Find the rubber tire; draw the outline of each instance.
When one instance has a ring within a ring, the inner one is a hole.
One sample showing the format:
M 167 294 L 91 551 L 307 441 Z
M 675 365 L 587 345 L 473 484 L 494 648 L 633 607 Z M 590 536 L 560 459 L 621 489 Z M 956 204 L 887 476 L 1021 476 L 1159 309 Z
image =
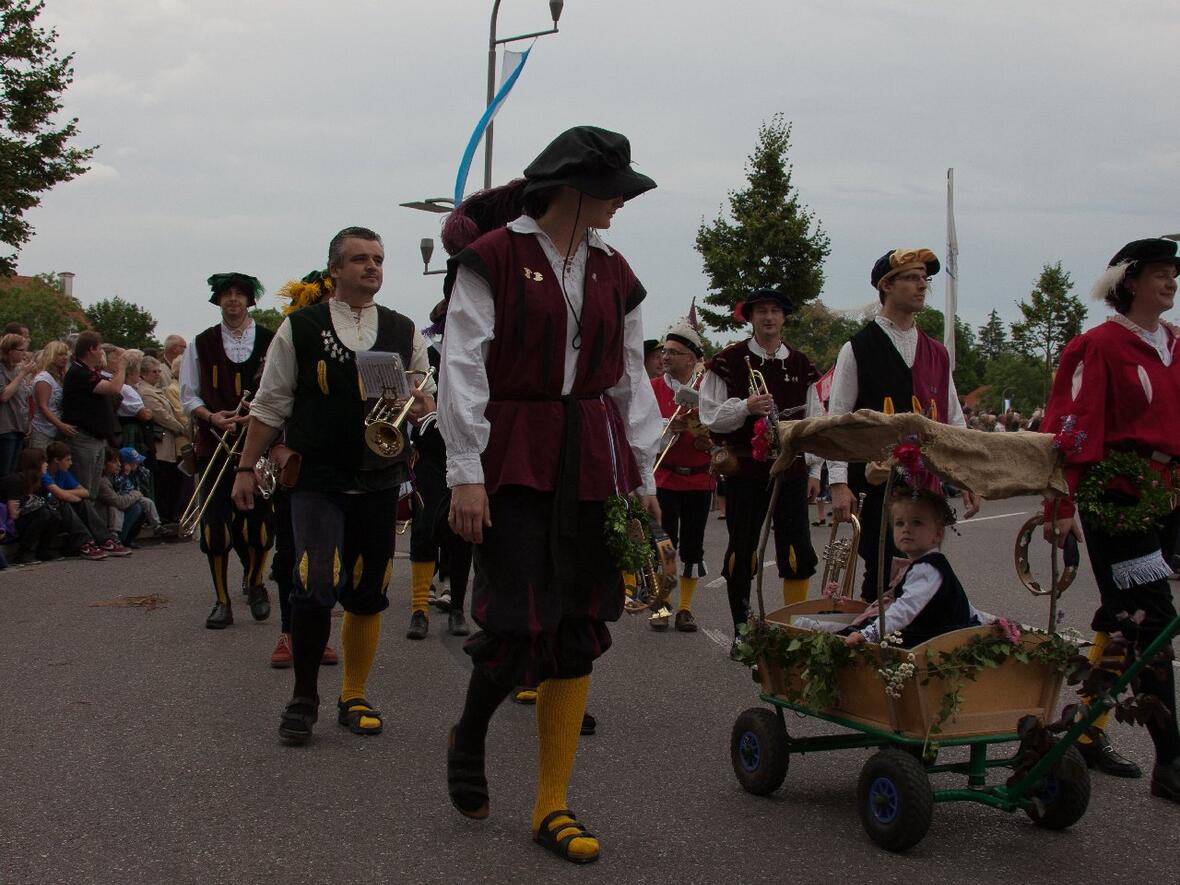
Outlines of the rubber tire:
M 880 847 L 890 852 L 904 852 L 924 839 L 932 821 L 934 802 L 933 792 L 925 767 L 911 754 L 897 748 L 886 748 L 874 754 L 862 768 L 857 784 L 857 805 L 862 824 L 869 837 Z M 895 804 L 889 820 L 882 820 L 882 814 L 873 809 L 883 791 L 889 791 Z
M 1044 811 L 1033 808 L 1025 809 L 1028 816 L 1039 826 L 1053 830 L 1068 828 L 1082 818 L 1087 810 L 1091 793 L 1091 781 L 1088 767 L 1078 748 L 1072 745 L 1056 764 L 1037 793 L 1033 794 L 1044 802 Z M 1046 793 L 1051 793 L 1052 798 L 1046 801 Z
M 731 760 L 736 777 L 746 791 L 755 795 L 768 795 L 778 789 L 784 781 L 789 764 L 788 737 L 785 727 L 777 714 L 764 708 L 750 708 L 739 715 L 734 724 L 731 734 Z

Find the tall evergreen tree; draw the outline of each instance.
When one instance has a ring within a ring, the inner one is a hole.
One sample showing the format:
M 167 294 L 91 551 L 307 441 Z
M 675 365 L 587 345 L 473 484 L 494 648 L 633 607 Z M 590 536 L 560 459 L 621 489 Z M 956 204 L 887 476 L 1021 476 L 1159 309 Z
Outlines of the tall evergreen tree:
M 993 309 L 990 313 L 987 323 L 979 328 L 978 349 L 980 357 L 986 362 L 996 359 L 1008 349 L 1009 345 L 1005 326 L 997 311 Z
M 54 48 L 56 30 L 40 28 L 36 22 L 45 4 L 31 0 L 0 0 L 0 241 L 18 251 L 32 237 L 32 226 L 23 218 L 26 211 L 39 205 L 42 193 L 85 172 L 94 148 L 78 149 L 67 145 L 77 133 L 77 118 L 72 118 L 60 125 L 57 116 L 62 109 L 61 96 L 73 79 L 72 53 L 59 58 Z M 16 253 L 0 257 L 0 275 L 9 276 L 15 273 Z
M 746 165 L 747 188 L 729 193 L 729 217 L 722 213 L 710 224 L 702 223 L 697 233 L 696 250 L 701 254 L 710 289 L 704 300 L 712 308 L 700 307 L 701 316 L 711 327 L 723 331 L 739 328 L 742 324 L 732 316 L 732 310 L 754 287 L 778 288 L 799 307 L 819 296 L 823 283 L 823 262 L 830 250 L 828 237 L 813 213 L 799 203 L 788 159 L 791 127 L 778 113 L 759 128 L 758 142 Z
M 1018 352 L 1038 362 L 1042 368 L 1042 401 L 1051 385 L 1052 373 L 1066 344 L 1081 332 L 1087 312 L 1086 305 L 1069 291 L 1074 287 L 1071 277 L 1059 261 L 1052 265 L 1045 264 L 1027 301 L 1017 303 L 1024 318 L 1011 326 L 1013 348 Z
M 85 310 L 85 314 L 92 327 L 102 335 L 103 341 L 120 347 L 142 349 L 157 348 L 161 345 L 154 337 L 156 321 L 149 311 L 119 297 L 119 295 L 96 303 Z

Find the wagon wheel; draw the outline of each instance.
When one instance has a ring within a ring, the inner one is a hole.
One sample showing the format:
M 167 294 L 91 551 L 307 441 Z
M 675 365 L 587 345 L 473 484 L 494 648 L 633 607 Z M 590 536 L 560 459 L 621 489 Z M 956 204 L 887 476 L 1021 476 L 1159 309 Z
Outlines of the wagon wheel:
M 882 848 L 895 852 L 903 852 L 921 841 L 931 825 L 934 801 L 933 792 L 924 765 L 909 754 L 891 747 L 875 753 L 864 766 L 858 779 L 857 802 L 861 821 L 869 837 Z
M 1025 811 L 1037 825 L 1049 829 L 1058 830 L 1067 828 L 1078 821 L 1087 810 L 1091 792 L 1091 783 L 1088 768 L 1079 750 L 1074 745 L 1057 762 L 1032 795 L 1033 805 Z
M 764 708 L 750 708 L 740 714 L 734 724 L 731 735 L 731 759 L 734 771 L 739 782 L 746 791 L 756 795 L 768 795 L 780 787 L 785 778 L 789 764 L 788 737 L 786 730 L 778 715 Z

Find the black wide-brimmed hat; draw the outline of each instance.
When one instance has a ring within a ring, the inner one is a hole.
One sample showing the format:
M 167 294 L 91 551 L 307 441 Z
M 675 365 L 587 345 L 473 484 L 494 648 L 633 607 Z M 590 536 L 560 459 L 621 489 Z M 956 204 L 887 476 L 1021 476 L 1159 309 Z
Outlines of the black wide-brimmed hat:
M 209 301 L 213 304 L 218 304 L 218 296 L 228 289 L 235 286 L 242 290 L 248 297 L 250 306 L 254 306 L 263 293 L 263 287 L 260 281 L 255 277 L 237 272 L 212 274 L 207 281 L 212 293 Z
M 565 131 L 551 142 L 523 171 L 528 183 L 523 190 L 525 194 L 547 188 L 564 185 L 597 199 L 631 199 L 657 186 L 653 180 L 631 168 L 631 153 L 628 139 L 623 135 L 593 126 L 578 126 Z
M 789 315 L 795 311 L 795 306 L 783 293 L 771 288 L 763 287 L 752 291 L 737 309 L 742 319 L 749 321 L 752 309 L 755 304 L 763 302 L 768 302 L 776 304 L 783 310 L 784 314 Z
M 663 344 L 660 340 L 654 339 L 646 339 L 644 342 L 644 356 L 645 358 L 654 352 L 663 349 Z
M 874 263 L 870 276 L 871 284 L 874 289 L 879 289 L 882 283 L 901 273 L 916 269 L 924 269 L 928 277 L 936 275 L 941 267 L 939 260 L 932 250 L 925 248 L 897 248 L 891 250 Z
M 1108 266 L 1113 267 L 1120 264 L 1128 264 L 1130 270 L 1136 270 L 1138 265 L 1153 263 L 1171 263 L 1180 273 L 1180 257 L 1178 257 L 1178 243 L 1174 240 L 1163 238 L 1152 238 L 1133 241 L 1123 246 L 1110 261 Z

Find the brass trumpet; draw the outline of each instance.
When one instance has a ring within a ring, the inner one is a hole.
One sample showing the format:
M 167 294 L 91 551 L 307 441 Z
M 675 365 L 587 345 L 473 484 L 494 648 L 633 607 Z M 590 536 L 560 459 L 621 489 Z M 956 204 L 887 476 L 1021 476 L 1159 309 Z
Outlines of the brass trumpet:
M 403 401 L 384 390 L 365 419 L 364 440 L 369 449 L 382 458 L 390 459 L 398 457 L 406 447 L 405 435 L 400 428 L 404 422 L 414 402 L 414 397 L 410 396 Z M 433 366 L 420 374 L 424 377 L 414 390 L 419 393 L 433 374 Z M 419 374 L 414 371 L 406 374 Z
M 696 395 L 696 401 L 699 405 L 699 394 L 696 389 L 696 384 L 700 378 L 702 373 L 696 372 L 687 384 L 682 386 L 677 392 L 675 398 L 677 406 L 661 436 L 667 433 L 672 423 L 680 416 L 682 412 L 686 413 L 694 410 L 697 405 L 687 405 L 684 400 L 692 397 L 682 398 L 681 394 L 686 390 Z M 672 447 L 681 436 L 681 432 L 677 432 L 668 440 L 657 459 L 652 471 L 659 469 L 662 462 Z
M 777 424 L 779 416 L 777 405 L 772 402 L 771 411 L 766 417 L 769 451 L 768 460 L 772 462 L 777 460 L 780 450 Z M 763 373 L 752 366 L 749 355 L 745 359 L 749 373 L 749 386 L 750 396 L 756 396 L 771 395 Z
M 833 599 L 852 599 L 861 527 L 858 517 L 854 514 L 850 514 L 851 536 L 843 538 L 838 537 L 841 523 L 833 522 L 832 528 L 828 544 L 823 548 L 822 557 L 825 563 L 821 583 L 821 590 L 825 590 L 832 583 L 837 584 L 837 590 L 832 594 Z M 865 494 L 859 495 L 858 510 L 863 506 Z
M 190 537 L 197 529 L 229 464 L 237 458 L 246 435 L 244 428 L 232 428 L 223 435 L 209 428 L 217 443 L 216 448 L 207 465 L 196 481 L 193 493 L 178 522 L 177 532 L 179 537 Z M 246 390 L 243 394 L 235 410 L 235 415 L 239 414 L 248 404 L 253 392 Z M 212 485 L 206 489 L 205 484 L 210 476 L 215 476 Z M 236 438 L 231 445 L 227 440 L 231 433 L 236 433 Z

